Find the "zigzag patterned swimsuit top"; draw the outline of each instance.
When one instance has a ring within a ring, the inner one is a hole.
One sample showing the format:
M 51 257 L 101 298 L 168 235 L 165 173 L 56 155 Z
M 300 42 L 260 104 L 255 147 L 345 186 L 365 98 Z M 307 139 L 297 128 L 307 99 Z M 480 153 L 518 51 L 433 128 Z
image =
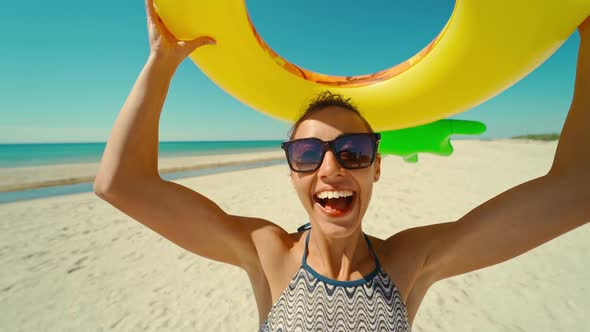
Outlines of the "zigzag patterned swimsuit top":
M 404 303 L 398 290 L 388 275 L 382 269 L 368 236 L 364 235 L 375 261 L 376 267 L 369 275 L 354 281 L 340 281 L 327 278 L 321 275 L 310 267 L 306 262 L 310 230 L 307 235 L 301 267 L 277 301 L 271 308 L 268 316 L 258 332 L 325 331 L 373 331 L 396 332 L 410 332 L 410 327 L 407 311 Z

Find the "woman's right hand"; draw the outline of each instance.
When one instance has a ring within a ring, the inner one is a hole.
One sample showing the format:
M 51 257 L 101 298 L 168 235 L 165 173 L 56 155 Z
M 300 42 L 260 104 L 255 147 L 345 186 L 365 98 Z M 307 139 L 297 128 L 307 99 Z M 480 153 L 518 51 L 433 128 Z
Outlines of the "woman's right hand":
M 178 66 L 183 60 L 197 48 L 206 45 L 215 45 L 215 40 L 208 36 L 202 36 L 190 41 L 182 41 L 175 38 L 165 26 L 156 11 L 154 5 L 154 0 L 146 0 L 145 4 L 146 8 L 147 23 L 150 46 L 150 56 L 168 63 L 174 66 Z

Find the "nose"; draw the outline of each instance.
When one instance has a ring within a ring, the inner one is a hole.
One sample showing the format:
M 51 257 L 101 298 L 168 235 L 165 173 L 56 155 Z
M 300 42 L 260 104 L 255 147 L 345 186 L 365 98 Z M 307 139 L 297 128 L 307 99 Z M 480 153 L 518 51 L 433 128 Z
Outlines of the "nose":
M 343 169 L 336 158 L 332 151 L 328 150 L 325 154 L 321 165 L 318 171 L 318 176 L 325 178 L 327 177 L 331 177 L 335 176 L 342 175 Z

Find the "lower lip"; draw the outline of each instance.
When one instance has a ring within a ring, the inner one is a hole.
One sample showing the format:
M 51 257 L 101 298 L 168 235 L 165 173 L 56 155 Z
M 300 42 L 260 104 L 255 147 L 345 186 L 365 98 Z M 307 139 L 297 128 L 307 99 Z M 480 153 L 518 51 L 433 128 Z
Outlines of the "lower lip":
M 343 211 L 330 209 L 331 208 L 326 208 L 317 202 L 314 203 L 322 213 L 332 218 L 340 217 L 344 216 L 350 212 L 351 212 L 354 206 L 357 197 L 353 197 L 353 201 L 349 204 L 347 209 Z

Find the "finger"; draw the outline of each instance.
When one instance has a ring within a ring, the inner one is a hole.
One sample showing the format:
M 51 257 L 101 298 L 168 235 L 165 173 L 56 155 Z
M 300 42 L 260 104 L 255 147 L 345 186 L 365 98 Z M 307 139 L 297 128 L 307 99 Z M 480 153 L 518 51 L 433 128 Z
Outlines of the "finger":
M 160 31 L 164 30 L 163 29 L 164 24 L 163 24 L 159 15 L 156 10 L 154 3 L 154 0 L 146 0 L 145 4 L 146 8 L 146 12 L 148 17 L 148 24 L 152 23 L 153 24 L 158 27 L 159 32 Z
M 165 39 L 171 42 L 178 42 L 179 40 L 176 36 L 172 34 L 160 17 L 158 15 L 156 24 L 161 35 L 163 35 Z
M 152 21 L 152 22 L 156 22 L 157 20 L 156 18 L 157 16 L 155 12 L 153 0 L 146 0 L 145 2 L 146 12 L 148 19 Z
M 168 40 L 175 41 L 176 39 L 170 32 L 166 27 L 158 13 L 156 11 L 154 4 L 154 0 L 146 0 L 146 10 L 148 17 L 148 26 L 151 22 L 151 24 L 155 25 L 159 33 L 164 35 Z
M 465 120 L 452 120 L 446 119 L 450 127 L 450 134 L 453 135 L 461 134 L 462 135 L 478 135 L 484 133 L 487 129 L 485 124 L 481 122 Z
M 200 47 L 206 45 L 214 45 L 216 44 L 216 40 L 209 36 L 202 36 L 195 39 L 189 41 L 185 41 L 185 44 L 190 48 L 195 48 Z
M 158 14 L 157 14 L 155 9 L 153 0 L 145 0 L 145 4 L 147 20 L 148 30 L 153 29 L 157 30 L 161 30 L 158 21 Z

